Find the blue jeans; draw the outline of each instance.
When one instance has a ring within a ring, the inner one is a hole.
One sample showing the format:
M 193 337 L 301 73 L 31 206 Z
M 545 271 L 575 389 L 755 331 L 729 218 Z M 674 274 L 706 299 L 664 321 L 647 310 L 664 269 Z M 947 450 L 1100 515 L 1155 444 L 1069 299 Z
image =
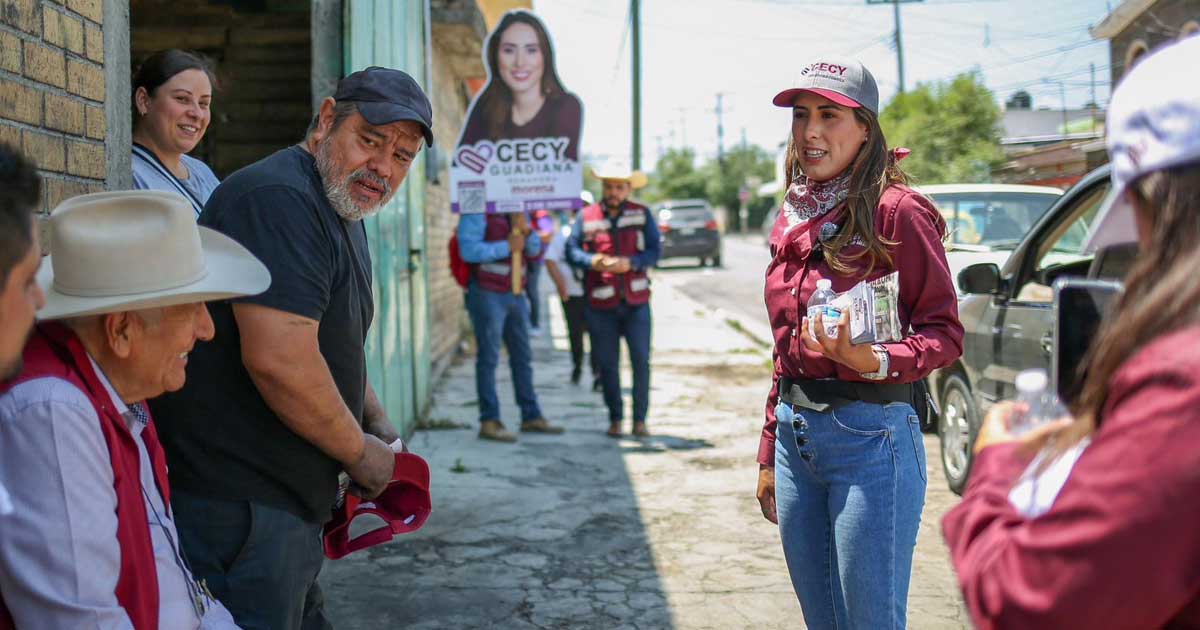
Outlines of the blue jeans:
M 634 306 L 621 303 L 616 309 L 599 310 L 588 307 L 585 314 L 592 345 L 592 353 L 596 365 L 600 370 L 604 399 L 609 412 L 610 423 L 617 424 L 623 420 L 623 406 L 621 394 L 619 363 L 621 336 L 626 339 L 633 375 L 633 422 L 645 422 L 648 410 L 650 381 L 651 313 L 649 304 Z
M 525 293 L 528 297 L 529 303 L 530 325 L 534 327 L 540 326 L 540 309 L 541 297 L 539 291 L 539 284 L 540 274 L 543 264 L 541 261 L 531 261 L 526 265 L 527 283 Z
M 324 599 L 316 579 L 324 561 L 320 524 L 310 523 L 287 511 L 253 502 L 212 499 L 175 490 L 171 494 L 171 504 L 174 511 L 182 549 L 197 579 L 204 579 L 213 595 L 226 606 L 239 626 L 245 630 L 327 630 L 333 627 L 324 615 Z
M 525 296 L 489 291 L 481 288 L 472 280 L 466 295 L 466 303 L 478 346 L 475 372 L 480 421 L 501 420 L 500 407 L 496 387 L 495 373 L 498 365 L 501 340 L 507 348 L 516 399 L 520 408 L 522 422 L 543 418 L 533 386 L 532 357 L 529 340 L 528 321 L 528 303 Z
M 904 628 L 912 561 L 926 489 L 926 457 L 917 415 L 911 406 L 900 402 L 886 405 L 855 402 L 823 414 L 781 402 L 776 408 L 777 428 L 775 471 L 777 512 L 785 558 L 808 628 L 880 630 Z

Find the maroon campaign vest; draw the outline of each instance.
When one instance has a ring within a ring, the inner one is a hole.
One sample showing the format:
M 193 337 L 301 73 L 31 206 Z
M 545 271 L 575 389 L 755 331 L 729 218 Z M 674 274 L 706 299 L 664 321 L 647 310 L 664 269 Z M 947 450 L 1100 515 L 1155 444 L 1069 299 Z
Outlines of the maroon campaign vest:
M 502 293 L 512 293 L 512 275 L 511 256 L 500 260 L 470 265 L 472 274 L 481 289 Z M 511 228 L 508 216 L 503 214 L 488 214 L 483 242 L 492 242 L 507 241 Z M 527 283 L 527 274 L 522 274 L 522 287 Z M 523 254 L 519 259 L 521 265 L 525 264 Z
M 647 207 L 627 201 L 622 207 L 617 219 L 617 230 L 613 232 L 610 220 L 604 208 L 599 203 L 585 207 L 582 212 L 584 233 L 582 247 L 587 253 L 631 257 L 645 250 L 644 230 L 649 214 Z M 649 278 L 644 270 L 635 270 L 622 274 L 593 270 L 588 271 L 585 280 L 585 288 L 591 308 L 605 310 L 616 308 L 622 300 L 631 305 L 647 304 L 650 299 Z
M 117 542 L 120 546 L 121 564 L 115 595 L 137 630 L 158 630 L 159 598 L 157 574 L 148 521 L 141 485 L 139 451 L 135 440 L 95 371 L 81 342 L 73 332 L 61 324 L 50 322 L 39 324 L 24 350 L 24 369 L 16 379 L 0 383 L 0 395 L 22 382 L 48 377 L 63 379 L 84 393 L 97 413 L 112 465 L 117 503 Z M 141 434 L 154 469 L 154 475 L 164 505 L 169 510 L 169 489 L 164 454 L 151 419 Z M 11 630 L 15 625 L 6 607 L 0 600 L 0 630 Z

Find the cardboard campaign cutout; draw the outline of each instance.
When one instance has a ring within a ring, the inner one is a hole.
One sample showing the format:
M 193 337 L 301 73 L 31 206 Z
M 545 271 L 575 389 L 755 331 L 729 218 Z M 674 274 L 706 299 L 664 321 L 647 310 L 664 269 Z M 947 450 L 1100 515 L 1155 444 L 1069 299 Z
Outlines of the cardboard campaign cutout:
M 452 211 L 467 214 L 520 212 L 537 209 L 557 210 L 581 207 L 582 171 L 579 159 L 579 143 L 582 121 L 582 105 L 575 95 L 566 91 L 556 71 L 552 43 L 544 25 L 533 13 L 525 10 L 507 11 L 485 41 L 483 56 L 489 79 L 469 107 L 465 124 L 455 148 L 450 167 Z

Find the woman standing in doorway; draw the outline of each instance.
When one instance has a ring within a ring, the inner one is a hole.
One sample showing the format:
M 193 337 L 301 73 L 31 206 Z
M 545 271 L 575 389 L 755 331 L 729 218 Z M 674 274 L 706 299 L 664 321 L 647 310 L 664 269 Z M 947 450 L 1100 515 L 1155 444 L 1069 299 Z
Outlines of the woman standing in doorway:
M 211 120 L 211 106 L 214 80 L 213 72 L 205 59 L 191 52 L 171 49 L 155 53 L 142 62 L 133 78 L 133 93 L 134 115 L 132 158 L 134 186 L 138 189 L 162 190 L 177 193 L 188 199 L 198 217 L 211 192 L 218 186 L 219 180 L 205 163 L 188 155 L 203 138 Z
M 943 244 L 946 224 L 929 200 L 910 189 L 893 152 L 889 151 L 878 121 L 878 90 L 872 75 L 856 60 L 823 57 L 802 70 L 798 83 L 774 97 L 774 104 L 794 112 L 786 167 L 790 180 L 784 205 L 771 236 L 773 259 L 767 268 L 765 297 L 775 341 L 775 370 L 759 452 L 760 473 L 757 494 L 765 518 L 779 524 L 784 554 L 808 628 L 894 629 L 905 627 L 909 578 L 926 488 L 926 460 L 916 407 L 924 405 L 913 385 L 934 369 L 947 365 L 961 354 L 963 333 Z M 899 343 L 851 345 L 847 313 L 837 321 L 808 321 L 805 307 L 820 281 L 840 293 L 898 270 L 900 329 L 912 332 Z

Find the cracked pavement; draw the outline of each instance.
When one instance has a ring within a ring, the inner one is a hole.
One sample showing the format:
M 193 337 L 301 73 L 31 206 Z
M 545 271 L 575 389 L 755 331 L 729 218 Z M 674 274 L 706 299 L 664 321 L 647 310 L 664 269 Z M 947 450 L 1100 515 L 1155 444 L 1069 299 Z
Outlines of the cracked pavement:
M 380 629 L 677 629 L 800 628 L 804 624 L 785 568 L 776 528 L 762 518 L 754 494 L 757 471 L 755 455 L 770 376 L 769 353 L 725 320 L 675 288 L 680 279 L 697 272 L 672 270 L 656 274 L 650 427 L 654 436 L 645 440 L 606 438 L 607 415 L 599 394 L 569 384 L 570 362 L 558 300 L 549 300 L 549 333 L 534 341 L 536 386 L 545 415 L 568 430 L 561 436 L 525 435 L 514 445 L 478 441 L 472 356 L 461 357 L 439 384 L 428 419 L 436 424 L 460 423 L 468 428 L 417 432 L 409 447 L 430 461 L 434 510 L 423 530 L 326 564 L 322 577 L 329 615 L 339 630 Z M 929 492 L 915 562 L 909 625 L 924 630 L 968 627 L 938 527 L 941 514 L 956 501 L 941 476 L 934 437 L 926 435 L 930 466 Z M 502 361 L 496 377 L 507 427 L 518 426 L 507 365 Z M 625 365 L 626 433 L 629 428 L 629 372 Z

